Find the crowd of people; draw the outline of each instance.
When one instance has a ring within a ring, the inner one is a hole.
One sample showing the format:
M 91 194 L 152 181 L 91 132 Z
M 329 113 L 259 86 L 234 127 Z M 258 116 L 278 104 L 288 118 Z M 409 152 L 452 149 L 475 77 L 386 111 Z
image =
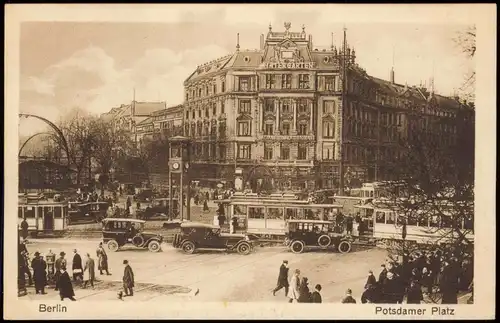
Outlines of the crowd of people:
M 50 250 L 46 255 L 42 255 L 39 251 L 34 252 L 31 259 L 27 249 L 26 240 L 20 239 L 19 247 L 18 268 L 18 286 L 19 296 L 27 295 L 27 287 L 34 286 L 35 294 L 46 295 L 46 288 L 51 285 L 59 294 L 61 301 L 68 299 L 76 302 L 74 285 L 84 289 L 90 287 L 94 289 L 94 283 L 97 281 L 96 276 L 96 263 L 90 253 L 85 253 L 83 259 L 76 248 L 73 251 L 73 256 L 70 269 L 69 269 L 65 251 L 61 251 L 57 259 L 55 254 Z M 134 273 L 127 260 L 123 260 L 124 266 L 123 287 L 118 294 L 119 299 L 125 296 L 133 296 L 134 280 Z M 97 262 L 97 269 L 100 275 L 110 275 L 108 264 L 108 257 L 102 243 L 100 243 L 96 250 Z M 71 270 L 71 277 L 68 270 Z
M 382 266 L 377 280 L 372 270 L 369 270 L 363 293 L 360 297 L 360 303 L 391 304 L 421 304 L 424 300 L 424 296 L 428 296 L 431 302 L 439 302 L 439 297 L 442 304 L 457 304 L 459 291 L 467 292 L 472 291 L 473 283 L 473 271 L 472 256 L 459 256 L 451 251 L 436 250 L 432 252 L 416 252 L 401 259 L 396 255 L 395 259 L 389 258 Z M 274 296 L 283 288 L 290 303 L 294 302 L 303 303 L 322 303 L 321 293 L 322 287 L 319 283 L 314 286 L 314 291 L 310 291 L 308 277 L 301 277 L 300 269 L 295 269 L 291 278 L 289 278 L 289 268 L 288 261 L 284 260 L 280 267 L 276 286 L 272 292 Z M 353 296 L 351 289 L 347 289 L 345 295 L 341 300 L 341 304 L 358 303 Z M 472 297 L 468 300 L 472 301 Z

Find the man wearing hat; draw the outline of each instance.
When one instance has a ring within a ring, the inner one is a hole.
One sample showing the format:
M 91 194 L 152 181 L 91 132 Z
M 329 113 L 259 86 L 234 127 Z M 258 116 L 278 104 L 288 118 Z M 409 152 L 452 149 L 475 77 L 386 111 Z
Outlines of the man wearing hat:
M 285 289 L 285 295 L 289 294 L 288 293 L 289 286 L 288 279 L 288 274 L 289 270 L 288 265 L 288 261 L 284 260 L 279 270 L 279 274 L 277 282 L 277 286 L 273 291 L 273 296 L 275 296 L 275 293 L 284 287 Z
M 83 280 L 83 270 L 82 259 L 80 255 L 78 253 L 76 249 L 74 249 L 74 255 L 72 263 L 73 279 L 73 281 L 77 281 L 77 279 Z
M 62 267 L 66 268 L 67 264 L 67 262 L 65 258 L 65 253 L 63 250 L 60 254 L 60 256 L 55 262 L 55 276 L 54 278 L 56 282 L 59 280 L 59 277 L 61 273 L 61 269 Z M 55 290 L 57 291 L 58 289 L 57 283 L 56 286 Z
M 356 301 L 352 296 L 352 291 L 351 289 L 347 289 L 346 294 L 346 296 L 342 299 L 341 303 L 346 304 L 355 304 L 356 302 Z
M 66 270 L 66 266 L 64 264 L 60 269 L 58 279 L 56 285 L 57 290 L 59 290 L 60 297 L 62 302 L 65 298 L 68 298 L 73 301 L 77 301 L 74 297 L 75 295 L 70 277 Z
M 378 283 L 381 285 L 383 285 L 386 279 L 388 271 L 386 268 L 385 264 L 382 264 L 381 267 L 382 269 L 379 275 Z
M 125 295 L 126 296 L 133 296 L 134 278 L 134 274 L 132 269 L 129 264 L 128 260 L 124 260 L 123 263 L 125 266 L 124 270 L 123 283 L 123 287 Z
M 35 285 L 36 294 L 46 294 L 44 290 L 45 286 L 47 283 L 47 278 L 46 280 L 47 274 L 46 270 L 47 266 L 46 263 L 43 258 L 38 251 L 34 253 L 34 257 L 31 263 L 31 266 L 33 270 L 34 285 Z
M 387 272 L 387 277 L 382 286 L 382 293 L 383 303 L 391 304 L 395 304 L 398 303 L 399 297 L 399 292 L 400 288 L 399 283 L 396 279 L 394 274 L 391 271 Z

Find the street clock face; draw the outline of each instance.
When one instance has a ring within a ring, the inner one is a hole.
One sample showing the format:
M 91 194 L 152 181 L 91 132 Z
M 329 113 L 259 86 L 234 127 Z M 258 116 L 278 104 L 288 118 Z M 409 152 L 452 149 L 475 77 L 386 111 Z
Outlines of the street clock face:
M 177 170 L 177 168 L 178 170 L 180 166 L 178 162 L 176 162 L 172 164 L 173 169 Z

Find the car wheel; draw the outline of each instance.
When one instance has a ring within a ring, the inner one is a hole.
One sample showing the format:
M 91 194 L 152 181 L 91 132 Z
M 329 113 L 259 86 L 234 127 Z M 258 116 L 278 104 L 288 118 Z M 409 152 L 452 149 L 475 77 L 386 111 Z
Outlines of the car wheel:
M 318 239 L 318 245 L 323 248 L 324 248 L 328 247 L 331 243 L 331 238 L 327 235 L 321 235 Z
M 110 250 L 112 252 L 116 252 L 118 250 L 119 246 L 118 242 L 115 240 L 110 240 L 110 242 L 109 240 L 107 244 L 108 250 Z
M 250 254 L 251 250 L 251 247 L 249 243 L 243 242 L 239 244 L 237 248 L 237 251 L 239 254 L 246 255 Z
M 302 253 L 304 250 L 304 243 L 301 241 L 297 241 L 299 240 L 295 241 L 290 245 L 291 252 L 292 251 L 294 253 Z
M 195 249 L 195 247 L 194 243 L 190 241 L 187 241 L 183 243 L 182 248 L 183 252 L 187 254 L 191 254 L 194 253 Z
M 149 242 L 148 247 L 149 251 L 154 252 L 159 252 L 161 250 L 161 246 L 159 242 L 155 240 Z
M 341 241 L 338 246 L 338 251 L 341 253 L 349 253 L 351 249 L 351 243 L 347 241 Z

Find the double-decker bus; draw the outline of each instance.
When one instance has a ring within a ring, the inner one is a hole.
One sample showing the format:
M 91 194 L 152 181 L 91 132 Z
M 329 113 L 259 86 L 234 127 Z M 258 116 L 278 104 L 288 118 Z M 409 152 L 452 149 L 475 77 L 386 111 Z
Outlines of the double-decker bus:
M 235 216 L 238 220 L 238 229 L 257 236 L 270 239 L 284 239 L 286 231 L 286 221 L 291 219 L 328 220 L 332 220 L 342 206 L 334 204 L 316 204 L 306 200 L 299 200 L 295 195 L 289 194 L 274 194 L 262 196 L 252 193 L 242 194 L 236 193 L 228 199 L 217 201 L 223 205 L 225 214 L 229 221 Z

